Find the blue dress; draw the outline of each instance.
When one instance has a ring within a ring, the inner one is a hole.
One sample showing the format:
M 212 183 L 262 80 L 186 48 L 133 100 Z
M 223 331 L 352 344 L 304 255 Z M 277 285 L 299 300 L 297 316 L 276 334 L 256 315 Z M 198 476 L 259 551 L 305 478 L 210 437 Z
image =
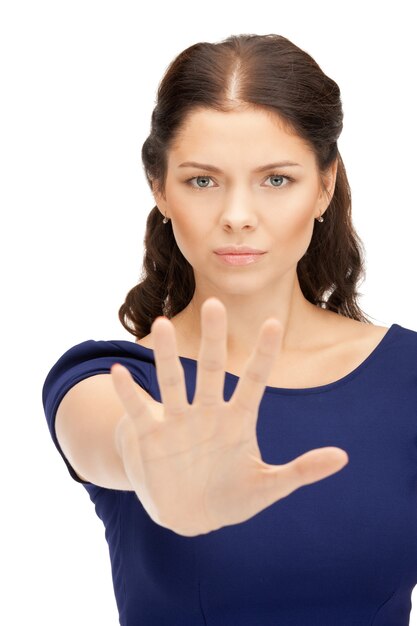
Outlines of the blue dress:
M 58 444 L 54 428 L 55 413 L 63 396 L 74 384 L 87 377 L 110 372 L 111 365 L 117 361 L 129 369 L 135 381 L 160 402 L 153 350 L 125 340 L 87 340 L 68 349 L 47 373 L 41 394 L 49 432 L 73 479 L 82 483 L 103 523 L 111 561 L 115 597 L 121 626 L 409 626 L 412 590 L 417 583 L 417 332 L 394 323 L 370 355 L 355 369 L 339 380 L 317 387 L 297 389 L 266 387 L 259 409 L 257 435 L 262 458 L 268 464 L 283 464 L 316 447 L 335 446 L 346 450 L 350 461 L 340 471 L 315 483 L 301 487 L 248 520 L 197 537 L 184 537 L 157 524 L 148 515 L 134 491 L 111 490 L 79 480 Z M 180 356 L 185 373 L 188 401 L 192 402 L 196 383 L 197 361 Z M 239 378 L 226 371 L 223 399 L 230 400 Z

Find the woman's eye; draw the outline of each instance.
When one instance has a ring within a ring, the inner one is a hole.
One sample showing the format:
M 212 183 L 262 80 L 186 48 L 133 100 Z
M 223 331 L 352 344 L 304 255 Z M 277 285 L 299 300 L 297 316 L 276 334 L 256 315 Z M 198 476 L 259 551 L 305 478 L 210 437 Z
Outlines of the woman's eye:
M 190 183 L 195 180 L 200 180 L 207 181 L 211 180 L 211 177 L 207 176 L 197 176 L 192 178 L 191 178 L 186 181 L 191 187 L 196 188 L 203 189 L 207 187 L 206 183 L 202 186 L 198 186 L 196 187 Z
M 267 177 L 267 179 L 275 180 L 275 182 L 270 186 L 274 187 L 279 188 L 286 186 L 293 180 L 293 179 L 287 176 L 276 174 L 272 174 Z M 284 179 L 289 182 L 285 183 L 287 184 L 281 184 Z
M 189 185 L 195 189 L 200 189 L 209 188 L 208 182 L 212 180 L 210 176 L 201 175 L 190 178 L 185 183 Z M 277 188 L 285 187 L 294 180 L 291 177 L 278 174 L 270 174 L 267 178 L 275 181 L 271 186 Z M 191 183 L 194 181 L 197 181 L 197 186 Z M 203 185 L 199 185 L 198 181 L 203 182 Z M 283 180 L 288 181 L 283 185 Z

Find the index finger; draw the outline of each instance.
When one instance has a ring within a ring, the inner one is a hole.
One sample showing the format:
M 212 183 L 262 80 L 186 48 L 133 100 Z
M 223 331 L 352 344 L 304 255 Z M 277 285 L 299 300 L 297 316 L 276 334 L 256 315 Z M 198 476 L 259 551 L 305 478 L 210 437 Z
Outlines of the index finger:
M 227 320 L 226 309 L 222 302 L 216 298 L 212 297 L 205 301 L 201 308 L 201 342 L 198 356 L 196 388 L 194 396 L 194 402 L 206 407 L 222 404 L 223 400 L 227 347 Z

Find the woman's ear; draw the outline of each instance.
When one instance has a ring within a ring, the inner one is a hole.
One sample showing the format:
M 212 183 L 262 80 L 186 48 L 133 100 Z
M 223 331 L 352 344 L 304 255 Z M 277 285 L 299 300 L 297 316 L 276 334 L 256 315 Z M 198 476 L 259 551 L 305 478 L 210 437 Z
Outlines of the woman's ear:
M 167 204 L 166 200 L 164 196 L 160 191 L 158 185 L 156 181 L 152 180 L 151 182 L 152 188 L 152 193 L 154 197 L 155 201 L 156 204 L 162 215 L 165 216 L 166 212 L 166 208 Z
M 321 206 L 320 212 L 321 216 L 326 211 L 332 200 L 336 183 L 338 162 L 336 158 L 326 171 L 320 175 L 321 188 L 322 186 L 321 192 L 319 196 L 319 202 Z
M 324 181 L 326 189 L 326 193 L 328 197 L 328 203 L 330 204 L 331 200 L 333 196 L 336 183 L 337 175 L 338 160 L 336 158 L 325 173 L 324 177 Z
M 321 186 L 321 192 L 319 193 L 317 205 L 318 205 L 318 215 L 314 216 L 317 218 L 325 213 L 332 200 L 336 183 L 337 173 L 338 160 L 336 158 L 333 162 L 325 172 L 320 174 L 319 178 Z

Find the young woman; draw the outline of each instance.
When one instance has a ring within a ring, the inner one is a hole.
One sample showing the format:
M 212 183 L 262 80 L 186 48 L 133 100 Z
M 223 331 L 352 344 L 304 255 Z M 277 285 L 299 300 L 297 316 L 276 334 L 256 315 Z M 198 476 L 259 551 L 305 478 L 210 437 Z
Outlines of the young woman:
M 417 332 L 394 323 L 390 328 L 371 324 L 357 304 L 357 286 L 364 273 L 361 243 L 352 223 L 349 184 L 337 143 L 343 118 L 339 87 L 307 53 L 280 35 L 234 35 L 218 43 L 197 43 L 174 58 L 160 83 L 149 136 L 142 147 L 144 170 L 156 202 L 147 219 L 143 279 L 131 289 L 119 311 L 120 322 L 137 340 L 86 341 L 71 348 L 52 366 L 43 386 L 44 409 L 51 435 L 73 478 L 85 486 L 106 529 L 116 598 L 122 626 L 150 625 L 295 626 L 408 625 L 411 593 L 417 581 L 417 446 Z

